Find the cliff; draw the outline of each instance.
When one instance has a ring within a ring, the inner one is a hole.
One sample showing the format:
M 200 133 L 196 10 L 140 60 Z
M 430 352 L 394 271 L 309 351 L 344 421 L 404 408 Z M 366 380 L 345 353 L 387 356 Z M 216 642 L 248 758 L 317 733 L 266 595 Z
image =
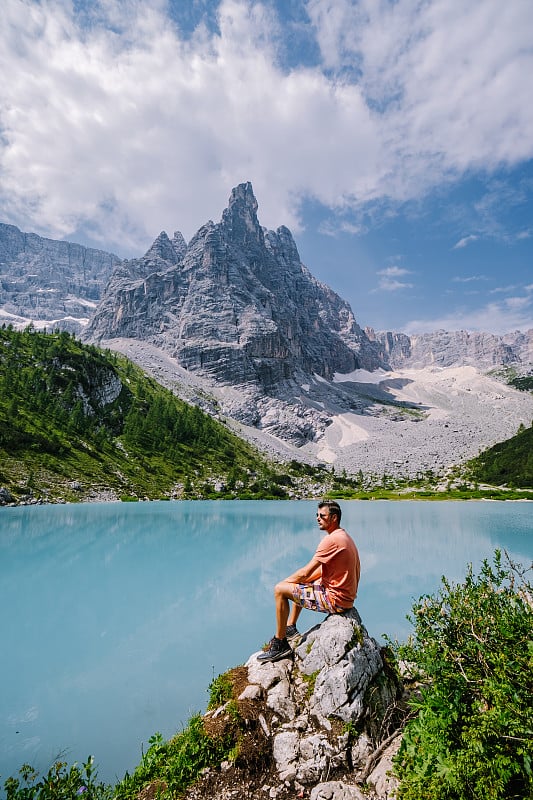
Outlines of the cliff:
M 33 321 L 37 327 L 47 327 L 51 330 L 60 329 L 79 334 L 86 325 L 97 305 L 114 267 L 119 261 L 118 257 L 103 251 L 84 247 L 78 244 L 44 238 L 32 233 L 25 233 L 12 225 L 0 224 L 0 319 L 20 325 Z
M 361 329 L 348 303 L 313 277 L 301 260 L 290 230 L 283 226 L 272 232 L 259 225 L 257 202 L 250 182 L 235 187 L 218 224 L 208 220 L 188 243 L 178 231 L 170 238 L 163 230 L 142 258 L 123 261 L 103 252 L 23 233 L 13 226 L 0 226 L 0 317 L 22 327 L 32 319 L 37 327 L 66 328 L 91 341 L 125 353 L 156 379 L 215 417 L 225 416 L 239 433 L 281 459 L 333 464 L 340 470 L 415 477 L 426 472 L 440 473 L 515 434 L 519 425 L 530 425 L 533 399 L 510 390 L 494 377 L 475 374 L 505 365 L 527 374 L 533 362 L 533 331 L 497 336 L 491 334 L 441 331 L 417 336 Z
M 376 332 L 371 328 L 365 328 L 369 339 L 379 345 L 381 357 L 387 362 L 392 369 L 412 368 L 417 369 L 428 367 L 472 366 L 482 369 L 489 369 L 499 366 L 508 366 L 512 365 L 530 367 L 533 363 L 533 329 L 526 332 L 518 331 L 500 336 L 483 332 L 453 331 L 438 330 L 434 332 L 410 336 L 404 333 L 392 332 Z
M 365 405 L 354 393 L 331 383 L 335 373 L 349 373 L 359 367 L 370 370 L 384 365 L 374 345 L 355 320 L 351 307 L 329 288 L 316 280 L 302 263 L 290 231 L 285 226 L 269 232 L 258 223 L 256 199 L 250 182 L 234 188 L 219 223 L 206 222 L 187 245 L 179 232 L 171 240 L 163 231 L 143 258 L 122 262 L 113 273 L 103 298 L 86 331 L 85 339 L 113 347 L 117 340 L 135 340 L 155 346 L 173 358 L 177 366 L 218 386 L 238 389 L 219 394 L 220 409 L 241 423 L 262 428 L 300 447 L 328 427 L 328 411 L 324 411 L 325 393 L 337 407 L 347 409 Z

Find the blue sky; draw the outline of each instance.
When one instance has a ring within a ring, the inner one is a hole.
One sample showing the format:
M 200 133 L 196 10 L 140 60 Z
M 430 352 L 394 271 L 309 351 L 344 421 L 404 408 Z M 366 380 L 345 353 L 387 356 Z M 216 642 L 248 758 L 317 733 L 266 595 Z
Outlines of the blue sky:
M 349 301 L 360 325 L 415 333 L 441 328 L 504 332 L 533 328 L 533 108 L 530 85 L 533 70 L 533 4 L 528 0 L 479 0 L 266 0 L 262 2 L 190 0 L 3 0 L 0 30 L 0 220 L 48 237 L 69 239 L 131 257 L 142 254 L 161 230 L 181 230 L 188 240 L 207 219 L 219 220 L 233 186 L 251 180 L 259 205 L 259 219 L 268 229 L 287 224 L 310 271 Z

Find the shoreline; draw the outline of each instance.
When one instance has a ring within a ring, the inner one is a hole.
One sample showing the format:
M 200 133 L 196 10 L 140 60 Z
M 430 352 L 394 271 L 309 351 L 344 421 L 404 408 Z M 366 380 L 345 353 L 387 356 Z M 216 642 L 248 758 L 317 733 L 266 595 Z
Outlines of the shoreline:
M 349 496 L 345 494 L 326 492 L 324 496 L 346 502 L 350 501 L 367 502 L 375 501 L 392 502 L 400 501 L 427 502 L 533 502 L 533 490 L 510 490 L 494 489 L 473 493 L 468 497 L 466 492 L 405 493 L 379 492 L 374 494 L 366 492 Z M 280 498 L 276 497 L 255 498 L 245 497 L 224 497 L 134 498 L 122 499 L 118 497 L 110 497 L 110 493 L 102 493 L 102 496 L 93 496 L 76 500 L 34 498 L 16 502 L 0 503 L 0 509 L 7 508 L 29 507 L 49 505 L 71 505 L 109 503 L 125 504 L 138 503 L 173 502 L 230 502 L 239 501 L 262 502 L 281 502 L 316 501 L 321 495 Z M 503 496 L 506 491 L 525 496 Z M 502 494 L 502 496 L 489 496 L 494 493 Z

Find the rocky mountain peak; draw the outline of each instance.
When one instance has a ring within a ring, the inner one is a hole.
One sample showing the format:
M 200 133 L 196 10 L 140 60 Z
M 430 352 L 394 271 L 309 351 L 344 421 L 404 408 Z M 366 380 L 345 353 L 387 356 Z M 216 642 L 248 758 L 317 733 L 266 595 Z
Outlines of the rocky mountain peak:
M 187 244 L 185 239 L 180 231 L 175 231 L 172 241 L 172 246 L 178 257 L 181 261 L 187 250 Z
M 223 212 L 221 225 L 224 231 L 233 243 L 249 250 L 264 246 L 264 233 L 257 216 L 258 205 L 250 181 L 239 185 L 233 189 L 229 199 L 228 206 Z
M 162 231 L 145 254 L 144 258 L 151 261 L 156 259 L 160 259 L 171 264 L 177 264 L 183 256 L 186 250 L 186 244 L 182 235 L 179 231 L 175 232 L 172 242 L 165 231 Z
M 223 384 L 240 387 L 238 407 L 225 412 L 253 426 L 262 420 L 257 400 L 267 395 L 289 401 L 296 408 L 297 426 L 289 425 L 276 414 L 272 418 L 272 429 L 301 443 L 316 434 L 315 416 L 323 427 L 319 398 L 307 409 L 308 399 L 302 399 L 301 385 L 317 386 L 317 377 L 331 381 L 335 373 L 349 373 L 358 367 L 372 369 L 383 365 L 375 347 L 357 324 L 349 305 L 327 287 L 317 281 L 303 265 L 290 230 L 283 226 L 272 232 L 261 227 L 257 214 L 258 204 L 249 181 L 234 188 L 220 223 L 206 222 L 186 245 L 180 234 L 172 241 L 162 232 L 144 257 L 122 265 L 110 280 L 106 294 L 86 331 L 89 341 L 123 338 L 140 339 L 171 353 L 181 367 Z M 343 405 L 350 401 L 338 398 Z

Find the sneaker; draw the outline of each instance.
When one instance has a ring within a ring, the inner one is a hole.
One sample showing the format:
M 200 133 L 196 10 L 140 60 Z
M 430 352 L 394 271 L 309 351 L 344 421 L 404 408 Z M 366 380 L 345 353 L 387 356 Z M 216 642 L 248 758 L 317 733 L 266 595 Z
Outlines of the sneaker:
M 273 662 L 292 656 L 292 650 L 290 647 L 286 638 L 280 639 L 273 637 L 267 650 L 257 656 L 257 660 L 262 663 Z
M 286 631 L 286 638 L 289 642 L 296 638 L 300 636 L 300 634 L 297 629 L 296 625 L 288 625 Z

